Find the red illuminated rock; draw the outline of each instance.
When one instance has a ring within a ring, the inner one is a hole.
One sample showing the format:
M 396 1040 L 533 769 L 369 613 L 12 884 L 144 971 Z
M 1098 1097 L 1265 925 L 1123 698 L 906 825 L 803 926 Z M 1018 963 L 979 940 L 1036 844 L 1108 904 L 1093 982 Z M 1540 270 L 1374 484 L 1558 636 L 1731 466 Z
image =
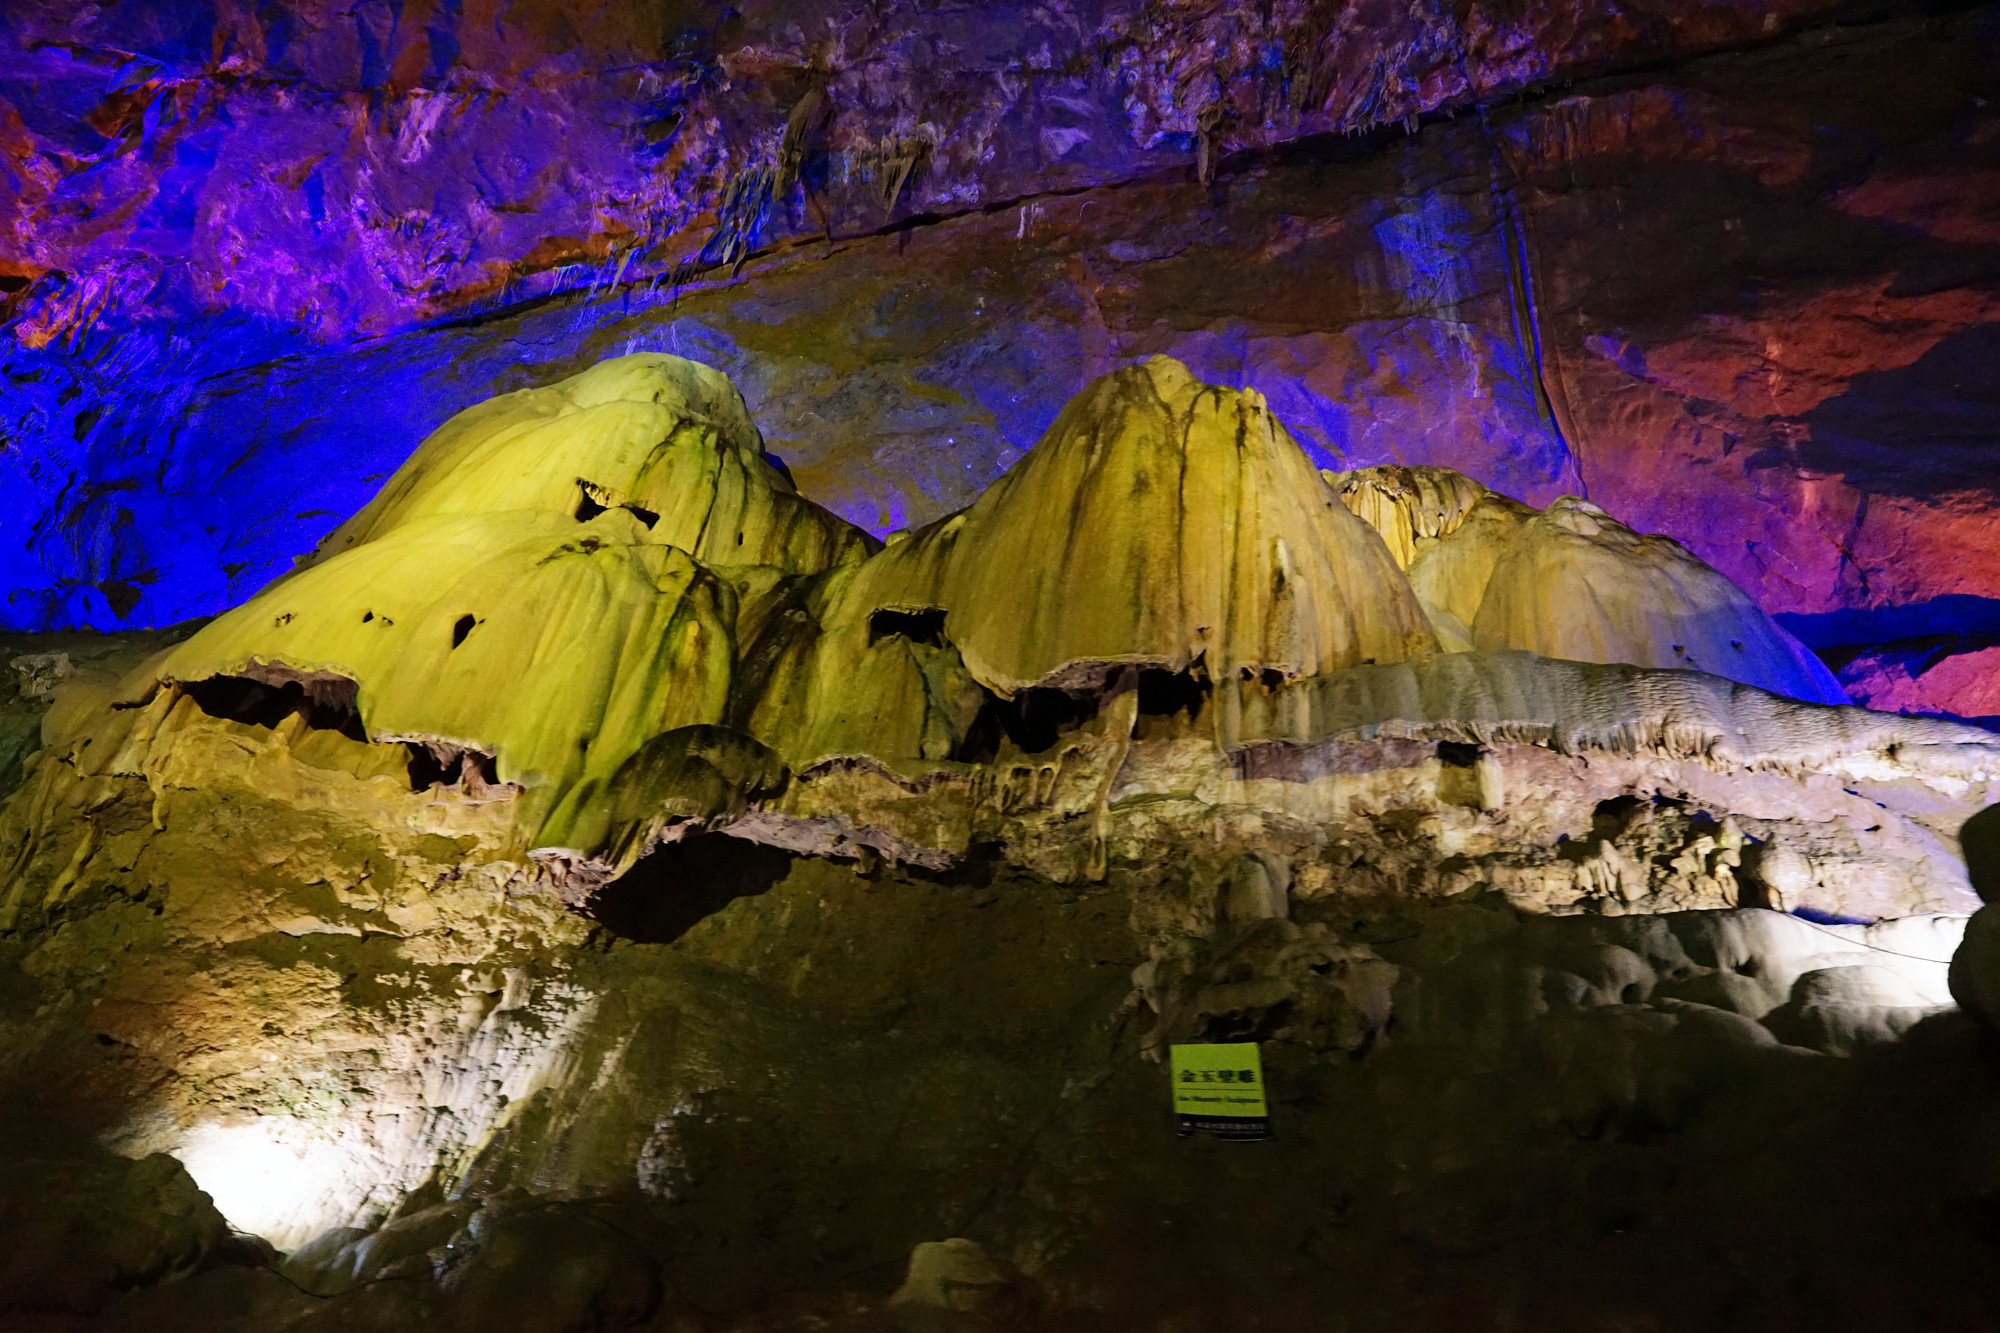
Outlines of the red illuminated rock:
M 1961 716 L 2000 719 L 2000 646 L 1954 651 L 1948 646 L 1927 646 L 1866 652 L 1843 667 L 1838 676 L 1851 694 L 1874 709 L 1913 714 L 1956 714 Z

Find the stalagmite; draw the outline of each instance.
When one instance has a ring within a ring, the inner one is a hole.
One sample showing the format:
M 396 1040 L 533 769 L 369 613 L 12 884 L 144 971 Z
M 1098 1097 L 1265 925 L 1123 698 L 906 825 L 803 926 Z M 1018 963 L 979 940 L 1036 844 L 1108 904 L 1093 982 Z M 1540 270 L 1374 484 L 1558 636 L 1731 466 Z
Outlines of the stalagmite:
M 732 385 L 711 370 L 672 356 L 631 356 L 607 362 L 555 387 L 506 395 L 457 415 L 426 441 L 369 506 L 329 537 L 300 570 L 206 628 L 128 685 L 135 703 L 161 686 L 241 675 L 279 687 L 291 679 L 347 682 L 367 737 L 490 755 L 496 780 L 524 789 L 515 818 L 516 851 L 547 845 L 598 852 L 614 834 L 592 802 L 648 742 L 668 732 L 723 721 L 731 686 L 737 594 L 726 569 L 757 583 L 863 557 L 873 544 L 864 535 L 801 498 L 763 456 L 760 439 Z

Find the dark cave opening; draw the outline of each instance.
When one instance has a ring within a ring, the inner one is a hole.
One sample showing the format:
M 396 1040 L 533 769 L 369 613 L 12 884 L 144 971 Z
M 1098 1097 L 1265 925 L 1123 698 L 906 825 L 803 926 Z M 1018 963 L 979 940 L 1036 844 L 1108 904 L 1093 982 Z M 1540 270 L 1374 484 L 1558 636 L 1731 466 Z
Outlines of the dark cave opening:
M 705 833 L 655 847 L 624 874 L 593 894 L 586 911 L 613 935 L 638 943 L 667 944 L 675 942 L 701 921 L 739 898 L 762 895 L 786 876 L 793 862 L 790 853 L 722 833 Z
M 1473 768 L 1485 750 L 1477 744 L 1447 741 L 1440 741 L 1437 747 L 1437 756 L 1444 766 L 1458 768 Z
M 434 786 L 491 786 L 499 784 L 495 755 L 482 750 L 436 741 L 408 741 L 404 743 L 410 752 L 409 769 L 410 790 L 422 793 Z
M 260 680 L 245 676 L 217 676 L 179 684 L 181 690 L 208 716 L 273 730 L 296 714 L 312 730 L 333 731 L 354 742 L 371 743 L 358 709 L 358 683 L 329 672 L 302 673 L 284 680 Z M 498 786 L 495 755 L 478 749 L 439 741 L 405 741 L 410 791 L 423 792 L 434 786 Z
M 1169 717 L 1181 713 L 1189 723 L 1198 718 L 1210 695 L 1212 688 L 1201 662 L 1197 661 L 1188 670 L 1172 671 L 1162 668 L 1143 668 L 1138 673 L 1138 711 L 1141 717 Z
M 1174 671 L 1165 668 L 1121 666 L 1110 669 L 1100 687 L 1093 689 L 1029 688 L 1008 701 L 990 697 L 978 712 L 953 758 L 964 762 L 989 762 L 996 757 L 1003 739 L 1025 754 L 1038 754 L 1051 748 L 1063 735 L 1092 720 L 1107 702 L 1131 689 L 1137 692 L 1138 734 L 1146 735 L 1145 721 L 1172 719 L 1193 724 L 1205 707 L 1213 688 L 1199 659 L 1186 670 Z
M 590 484 L 579 477 L 577 483 L 580 494 L 573 515 L 578 522 L 588 522 L 608 512 L 611 506 L 606 506 L 597 499 Z M 654 528 L 659 519 L 658 512 L 633 502 L 628 502 L 620 506 L 633 515 L 648 529 Z
M 1259 1043 L 1270 1041 L 1291 1022 L 1297 1005 L 1288 998 L 1264 1008 L 1231 1011 L 1210 1016 L 1200 1031 L 1199 1040 L 1206 1043 Z
M 989 762 L 998 754 L 1002 740 L 1010 741 L 1023 754 L 1038 754 L 1050 748 L 1065 733 L 1095 717 L 1105 697 L 1098 691 L 1073 691 L 1051 688 L 1033 688 L 1022 691 L 1011 700 L 990 697 L 975 716 L 954 758 L 966 762 Z
M 870 615 L 868 627 L 868 642 L 871 647 L 884 638 L 899 635 L 913 642 L 933 647 L 943 647 L 943 635 L 946 612 L 940 608 L 923 608 L 915 610 L 886 609 L 878 609 Z
M 300 675 L 277 684 L 244 676 L 217 676 L 180 684 L 181 691 L 209 716 L 271 729 L 295 714 L 302 716 L 309 728 L 335 731 L 355 741 L 368 741 L 358 709 L 358 684 L 351 679 L 324 672 Z

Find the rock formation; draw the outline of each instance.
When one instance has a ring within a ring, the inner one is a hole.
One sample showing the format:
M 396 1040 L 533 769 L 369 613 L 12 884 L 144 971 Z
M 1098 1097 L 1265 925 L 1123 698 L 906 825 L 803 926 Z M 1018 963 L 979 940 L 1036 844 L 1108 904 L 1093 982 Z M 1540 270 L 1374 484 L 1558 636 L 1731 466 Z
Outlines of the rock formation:
M 1348 506 L 1375 526 L 1395 554 L 1448 650 L 1526 651 L 1550 658 L 1701 670 L 1813 703 L 1849 702 L 1830 670 L 1732 583 L 1671 539 L 1637 534 L 1588 501 L 1565 495 L 1539 514 L 1448 469 L 1395 467 L 1326 475 Z
M 1906 711 L 1991 717 L 1989 654 L 2000 642 L 1993 375 L 2000 244 L 1990 189 L 2000 147 L 1991 6 L 1786 3 L 1465 5 L 1428 10 L 1354 4 L 1108 6 L 1047 22 L 1001 11 L 831 8 L 817 18 L 605 3 L 583 22 L 531 0 L 485 10 L 340 11 L 151 0 L 102 11 L 22 0 L 0 22 L 0 264 L 0 624 L 14 631 L 164 627 L 239 605 L 357 511 L 441 420 L 500 393 L 554 384 L 620 352 L 689 354 L 731 375 L 805 494 L 878 537 L 961 510 L 1025 455 L 1080 388 L 1117 365 L 1165 352 L 1210 382 L 1260 391 L 1321 467 L 1443 464 L 1536 507 L 1576 494 L 1641 531 L 1675 538 L 1842 670 L 1856 699 Z
M 1838 689 L 1742 592 L 1680 548 L 1573 499 L 1536 511 L 1446 470 L 1322 475 L 1257 393 L 1210 386 L 1161 357 L 1089 385 L 1020 465 L 963 511 L 877 544 L 793 492 L 725 378 L 687 360 L 642 353 L 456 416 L 298 570 L 177 642 L 140 641 L 8 706 L 43 735 L 0 819 L 0 1095 L 41 1147 L 0 1160 L 9 1183 L 88 1169 L 95 1193 L 62 1200 L 21 1253 L 65 1234 L 100 1257 L 67 1283 L 19 1283 L 12 1310 L 146 1328 L 866 1328 L 1299 1326 L 1334 1309 L 1354 1327 L 1443 1327 L 1468 1299 L 1474 1325 L 1726 1327 L 1781 1273 L 1798 1320 L 1848 1328 L 1919 1291 L 1948 1320 L 1980 1317 L 1973 1228 L 1931 1217 L 1907 1155 L 1945 1152 L 1938 1087 L 1985 1088 L 1945 972 L 1979 898 L 1958 853 L 1960 827 L 2000 796 L 2000 743 L 1986 730 L 1823 702 Z M 1260 1042 L 1281 1137 L 1253 1148 L 1174 1139 L 1159 1056 L 1187 1039 Z M 1978 924 L 1950 984 L 1976 1010 L 1992 992 Z M 130 1215 L 131 1234 L 106 1240 L 77 1220 L 93 1207 Z M 1783 1179 L 1733 1212 L 1715 1206 L 1759 1170 Z M 171 1154 L 247 1240 L 231 1240 L 162 1153 Z M 1903 1110 L 1873 1102 L 1885 1077 L 1913 1089 Z M 1883 1208 L 1922 1214 L 1889 1237 Z
M 752 580 L 812 572 L 868 552 L 870 539 L 802 499 L 763 457 L 760 438 L 725 379 L 679 358 L 638 356 L 608 363 L 561 386 L 509 395 L 455 417 L 419 450 L 372 504 L 330 537 L 298 573 L 210 625 L 135 682 L 124 703 L 150 705 L 140 742 L 154 745 L 200 705 L 169 686 L 239 677 L 254 694 L 299 687 L 324 716 L 320 730 L 356 731 L 356 739 L 426 745 L 451 773 L 507 786 L 514 851 L 576 842 L 572 792 L 604 787 L 648 744 L 670 732 L 722 721 L 731 689 L 737 591 L 717 570 L 761 570 Z
M 848 14 L 652 12 L 635 5 L 602 5 L 583 20 L 544 0 L 521 0 L 484 15 L 439 6 L 407 14 L 324 14 L 295 0 L 250 13 L 210 0 L 182 0 L 105 14 L 24 0 L 0 30 L 10 57 L 0 99 L 10 171 L 5 231 L 9 305 L 24 306 L 20 337 L 44 345 L 100 317 L 210 302 L 335 334 L 468 307 L 520 280 L 527 296 L 559 289 L 564 270 L 608 259 L 646 279 L 683 257 L 725 266 L 776 238 L 1105 181 L 1163 165 L 1196 166 L 1206 178 L 1226 153 L 1320 132 L 1397 124 L 1613 63 L 1645 62 L 1826 21 L 1834 0 L 1752 0 L 1684 22 L 1627 24 L 1606 0 L 1571 0 L 1532 15 L 1485 3 L 1460 16 L 1381 16 L 1361 5 L 1177 12 L 1164 21 L 1127 2 L 1084 19 L 996 14 L 939 15 L 900 3 L 859 24 Z M 99 216 L 79 226 L 75 203 L 93 204 Z

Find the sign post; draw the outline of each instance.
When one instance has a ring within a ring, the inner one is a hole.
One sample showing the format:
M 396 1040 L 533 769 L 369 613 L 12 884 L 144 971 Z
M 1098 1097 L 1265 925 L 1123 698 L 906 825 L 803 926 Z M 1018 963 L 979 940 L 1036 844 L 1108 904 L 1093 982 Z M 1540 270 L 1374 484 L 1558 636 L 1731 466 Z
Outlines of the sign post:
M 1259 1046 L 1254 1043 L 1173 1045 L 1170 1053 L 1175 1108 L 1181 1137 L 1203 1132 L 1225 1140 L 1252 1141 L 1271 1137 Z

